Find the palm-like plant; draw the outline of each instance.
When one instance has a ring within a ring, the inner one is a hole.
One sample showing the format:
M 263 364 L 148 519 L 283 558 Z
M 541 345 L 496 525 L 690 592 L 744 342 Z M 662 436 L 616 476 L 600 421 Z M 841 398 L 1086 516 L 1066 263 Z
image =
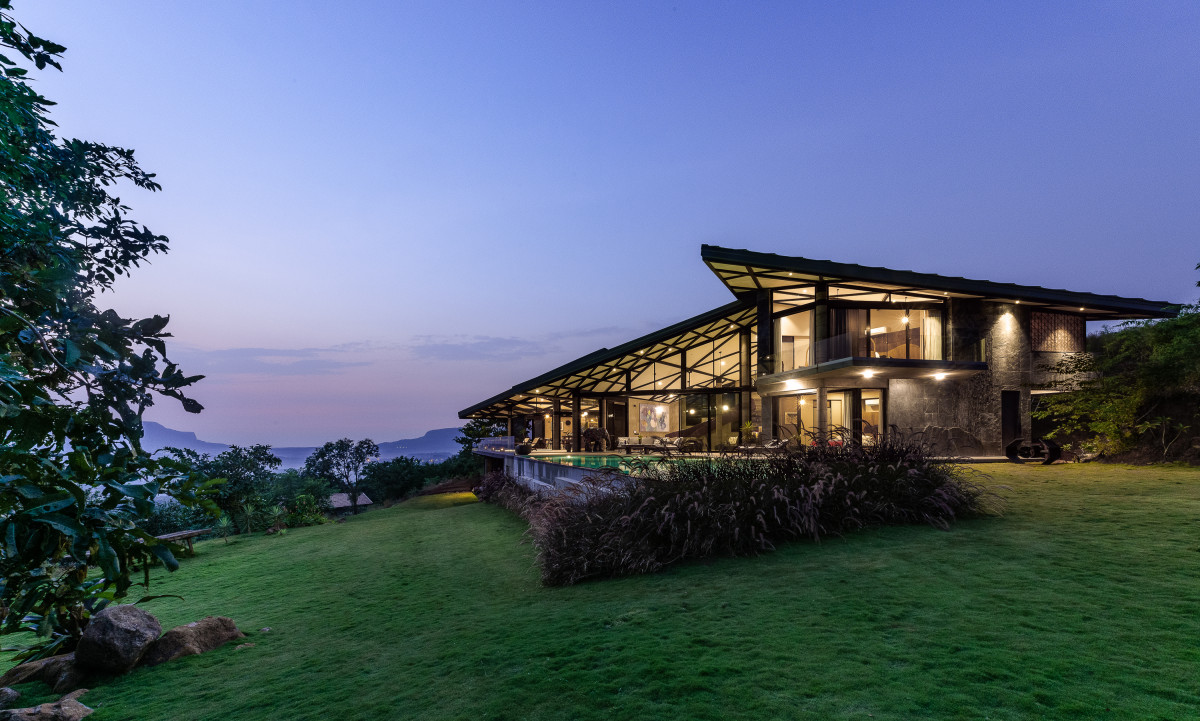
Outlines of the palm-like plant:
M 222 514 L 214 524 L 213 529 L 214 533 L 224 539 L 225 543 L 229 544 L 229 536 L 232 535 L 235 529 L 232 519 L 227 514 Z

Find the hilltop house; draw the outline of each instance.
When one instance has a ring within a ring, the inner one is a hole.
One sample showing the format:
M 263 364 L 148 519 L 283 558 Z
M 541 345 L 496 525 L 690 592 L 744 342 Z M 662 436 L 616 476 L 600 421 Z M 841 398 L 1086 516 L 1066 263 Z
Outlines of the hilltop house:
M 540 437 L 551 449 L 580 449 L 580 435 L 588 427 L 604 427 L 612 437 L 691 437 L 704 450 L 746 440 L 740 430 L 747 423 L 759 439 L 851 436 L 867 444 L 886 434 L 920 431 L 947 451 L 965 455 L 999 455 L 1011 440 L 1029 436 L 1031 402 L 1045 373 L 1038 367 L 1084 349 L 1086 322 L 1172 316 L 1168 303 L 791 257 L 703 245 L 701 258 L 734 295 L 733 302 L 611 349 L 599 350 L 516 386 L 460 412 L 460 418 L 489 418 L 507 422 L 510 435 Z

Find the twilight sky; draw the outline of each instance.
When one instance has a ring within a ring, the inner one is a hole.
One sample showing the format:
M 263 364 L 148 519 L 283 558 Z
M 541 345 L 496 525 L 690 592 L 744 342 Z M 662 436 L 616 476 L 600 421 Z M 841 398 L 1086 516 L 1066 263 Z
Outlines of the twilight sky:
M 622 342 L 733 300 L 698 258 L 701 243 L 975 278 L 1194 303 L 1200 244 L 1200 4 L 1193 2 L 984 3 L 646 2 L 258 1 L 16 0 L 15 16 L 36 33 L 68 46 L 63 72 L 36 75 L 63 134 L 131 147 L 165 187 L 162 193 L 124 192 L 136 219 L 172 239 L 172 248 L 100 301 L 131 317 L 170 312 L 174 358 L 188 371 L 208 374 L 192 394 L 208 408 L 195 417 L 164 401 L 147 418 L 213 441 L 305 446 L 344 436 L 390 441 L 457 424 L 456 411 L 583 354 Z

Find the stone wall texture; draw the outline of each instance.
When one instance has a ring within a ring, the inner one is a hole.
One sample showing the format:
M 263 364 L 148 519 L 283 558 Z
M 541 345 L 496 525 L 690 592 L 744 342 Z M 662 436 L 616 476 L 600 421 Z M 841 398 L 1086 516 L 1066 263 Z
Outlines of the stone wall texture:
M 932 436 L 930 429 L 961 429 L 978 440 L 981 454 L 998 455 L 1003 453 L 1001 417 L 1001 392 L 1007 390 L 1020 392 L 1021 429 L 1027 438 L 1030 426 L 1029 391 L 1033 370 L 1030 340 L 1030 313 L 1017 305 L 951 299 L 949 305 L 948 348 L 951 360 L 975 360 L 981 340 L 988 369 L 969 377 L 938 382 L 926 380 L 893 380 L 889 383 L 887 422 L 903 432 L 923 431 Z

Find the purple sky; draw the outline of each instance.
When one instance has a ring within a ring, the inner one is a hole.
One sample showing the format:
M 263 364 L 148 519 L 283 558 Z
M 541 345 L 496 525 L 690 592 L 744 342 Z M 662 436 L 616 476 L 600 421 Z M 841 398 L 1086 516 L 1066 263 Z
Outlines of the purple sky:
M 1200 3 L 975 3 L 331 2 L 17 0 L 15 15 L 36 33 L 69 46 L 63 72 L 37 75 L 64 134 L 132 147 L 165 187 L 160 194 L 125 192 L 136 219 L 171 237 L 173 248 L 103 299 L 126 315 L 172 314 L 173 354 L 186 370 L 209 375 L 193 393 L 208 409 L 193 417 L 164 402 L 147 417 L 214 441 L 302 446 L 344 436 L 392 440 L 459 423 L 456 411 L 587 352 L 624 341 L 728 302 L 732 297 L 699 260 L 700 243 L 993 280 L 1184 302 L 1195 301 L 1200 220 Z

